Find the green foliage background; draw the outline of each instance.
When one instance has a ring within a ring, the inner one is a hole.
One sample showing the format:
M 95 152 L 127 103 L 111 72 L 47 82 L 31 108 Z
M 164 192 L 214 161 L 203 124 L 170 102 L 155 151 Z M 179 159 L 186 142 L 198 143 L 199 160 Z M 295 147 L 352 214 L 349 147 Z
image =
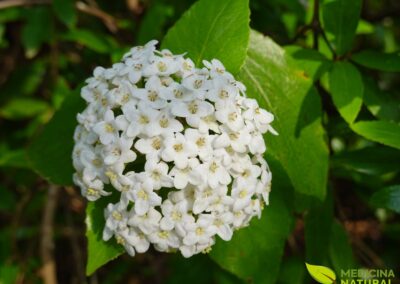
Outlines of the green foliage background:
M 306 272 L 305 262 L 330 267 L 340 275 L 340 269 L 361 268 L 392 268 L 400 275 L 400 124 L 400 2 L 393 0 L 200 0 L 128 0 L 124 1 L 88 0 L 84 1 L 60 0 L 23 1 L 3 0 L 0 4 L 0 241 L 0 283 L 49 283 L 45 266 L 49 253 L 59 283 L 261 283 L 301 284 L 313 282 Z M 231 242 L 218 241 L 209 254 L 185 259 L 178 254 L 163 254 L 153 251 L 130 258 L 115 244 L 101 242 L 101 207 L 86 203 L 72 183 L 72 134 L 76 124 L 76 113 L 85 106 L 79 96 L 79 88 L 97 65 L 110 66 L 134 45 L 143 44 L 154 38 L 176 53 L 186 52 L 198 64 L 204 59 L 219 58 L 247 87 L 248 95 L 257 99 L 262 106 L 275 114 L 274 126 L 280 136 L 266 135 L 267 156 L 274 177 L 270 205 L 265 208 L 261 219 L 252 221 L 249 227 L 236 232 Z

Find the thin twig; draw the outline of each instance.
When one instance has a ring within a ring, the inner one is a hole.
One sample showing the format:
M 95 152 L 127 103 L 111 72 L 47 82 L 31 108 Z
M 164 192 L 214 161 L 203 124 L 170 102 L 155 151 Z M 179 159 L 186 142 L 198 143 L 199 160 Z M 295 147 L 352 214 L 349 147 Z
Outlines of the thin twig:
M 97 4 L 91 4 L 89 5 L 79 0 L 75 5 L 77 10 L 83 13 L 99 18 L 110 31 L 114 33 L 118 30 L 117 24 L 115 18 L 109 14 L 99 8 Z M 14 7 L 22 6 L 41 5 L 47 5 L 52 4 L 52 0 L 2 0 L 0 3 L 0 9 L 4 9 Z M 91 3 L 95 3 L 93 0 Z
M 74 224 L 71 212 L 69 208 L 65 208 L 66 219 L 69 230 L 69 238 L 75 265 L 77 277 L 79 281 L 79 283 L 86 283 L 85 270 L 84 264 L 82 260 L 84 258 L 81 250 L 76 230 L 74 230 Z
M 314 49 L 318 50 L 319 44 L 318 40 L 319 33 L 321 28 L 320 28 L 319 9 L 319 0 L 314 0 L 313 12 L 313 16 L 312 20 L 311 25 L 313 32 L 313 49 Z
M 41 235 L 40 250 L 43 266 L 41 272 L 43 279 L 44 284 L 57 284 L 56 269 L 56 264 L 54 258 L 54 251 L 53 228 L 53 224 L 57 203 L 57 198 L 59 190 L 56 186 L 50 185 L 48 190 L 47 199 L 44 210 L 43 214 L 41 231 Z
M 96 5 L 89 5 L 79 0 L 76 4 L 77 11 L 78 10 L 82 12 L 96 17 L 100 19 L 101 19 L 104 24 L 111 32 L 115 33 L 118 29 L 116 21 L 111 15 L 98 8 L 98 6 Z
M 22 6 L 37 5 L 46 4 L 50 4 L 51 2 L 51 0 L 2 0 L 4 1 L 0 1 L 0 9 L 4 9 L 13 7 Z

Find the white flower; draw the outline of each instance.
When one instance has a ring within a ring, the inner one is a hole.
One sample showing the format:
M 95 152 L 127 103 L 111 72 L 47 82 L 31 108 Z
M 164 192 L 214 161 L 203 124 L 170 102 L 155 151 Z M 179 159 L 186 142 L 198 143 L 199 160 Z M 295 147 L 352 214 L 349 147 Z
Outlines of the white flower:
M 200 164 L 199 160 L 195 158 L 189 158 L 188 161 L 187 166 L 183 168 L 180 168 L 176 166 L 170 171 L 170 177 L 171 175 L 174 179 L 174 187 L 178 189 L 183 189 L 189 184 L 195 185 L 199 185 L 201 183 L 202 179 L 200 175 L 196 170 L 196 169 Z
M 231 177 L 228 172 L 226 168 L 221 164 L 221 162 L 215 159 L 211 159 L 211 160 L 205 162 L 201 165 L 198 167 L 199 171 L 199 174 L 201 174 L 207 182 L 210 187 L 215 188 L 220 185 L 228 185 L 231 181 Z
M 137 157 L 136 153 L 131 150 L 132 145 L 133 141 L 132 140 L 121 137 L 122 138 L 117 138 L 114 144 L 110 144 L 105 147 L 103 151 L 104 161 L 105 164 L 108 165 L 114 164 L 118 162 L 121 162 L 126 163 L 133 162 L 136 158 Z
M 147 236 L 153 234 L 159 227 L 159 223 L 162 217 L 162 215 L 156 209 L 152 208 L 151 207 L 147 213 L 143 215 L 139 215 L 137 214 L 133 211 L 130 212 L 129 220 L 128 221 L 128 225 L 135 227 L 136 227 Z
M 162 187 L 171 187 L 172 185 L 172 180 L 173 180 L 168 174 L 168 166 L 166 163 L 162 162 L 158 162 L 154 160 L 148 160 L 145 165 L 145 175 L 140 176 L 139 178 L 143 181 L 147 180 L 151 182 L 151 186 L 156 190 L 160 189 Z
M 184 135 L 178 132 L 174 136 L 170 136 L 166 137 L 165 142 L 165 147 L 161 155 L 162 159 L 167 162 L 173 161 L 176 166 L 181 169 L 186 168 L 188 164 L 189 158 L 195 156 L 196 152 L 195 151 L 195 145 L 190 140 L 186 140 Z
M 185 130 L 185 138 L 189 141 L 196 147 L 195 151 L 202 161 L 204 161 L 209 160 L 213 153 L 212 142 L 215 136 L 203 133 L 197 130 L 192 128 L 189 128 Z
M 232 196 L 234 200 L 233 206 L 233 210 L 236 211 L 240 210 L 244 208 L 250 204 L 252 197 L 255 192 L 255 186 L 250 184 L 251 185 L 249 185 L 244 182 L 237 182 L 239 183 L 233 185 L 232 188 Z
M 151 206 L 152 207 L 153 207 L 161 205 L 161 201 L 162 201 L 161 197 L 156 194 L 153 190 L 152 184 L 150 181 L 146 181 L 141 183 L 136 183 L 134 187 L 132 192 L 134 201 L 134 208 L 135 212 L 139 215 L 143 215 L 147 213 Z
M 109 203 L 111 204 L 108 204 L 104 214 L 106 220 L 105 227 L 103 231 L 103 240 L 107 241 L 108 240 L 114 235 L 115 231 L 119 228 L 125 228 L 128 220 L 128 214 L 125 210 L 124 206 L 120 203 L 114 204 Z
M 135 104 L 126 104 L 122 109 L 125 115 L 121 115 L 116 118 L 116 123 L 119 129 L 123 131 L 127 137 L 132 138 L 136 137 L 139 133 L 143 133 L 149 136 L 152 132 L 152 129 L 151 129 L 153 122 L 158 118 L 159 112 L 150 108 L 146 108 L 142 105 L 139 105 L 137 109 Z
M 81 191 L 82 195 L 86 197 L 89 201 L 94 201 L 98 199 L 102 196 L 107 196 L 111 194 L 112 193 L 106 192 L 108 191 L 103 190 L 104 186 L 102 182 L 98 179 L 97 179 L 81 185 Z
M 161 111 L 163 112 L 160 112 L 156 119 L 149 126 L 151 130 L 152 136 L 154 135 L 158 135 L 169 136 L 173 133 L 176 132 L 180 132 L 183 130 L 183 126 L 181 122 L 180 122 L 176 119 L 170 113 L 166 111 Z
M 232 103 L 228 103 L 223 107 L 219 109 L 215 112 L 215 116 L 218 121 L 222 123 L 227 125 L 232 131 L 238 131 L 242 129 L 244 125 L 244 121 L 239 108 L 237 108 L 235 104 L 231 102 Z
M 193 127 L 198 127 L 200 122 L 201 118 L 205 117 L 211 114 L 214 110 L 213 106 L 209 103 L 205 101 L 195 100 L 188 102 L 177 102 L 172 105 L 171 112 L 174 115 L 180 117 L 184 117 L 189 125 Z
M 213 225 L 214 220 L 214 216 L 202 214 L 196 222 L 197 223 L 192 223 L 186 224 L 185 229 L 188 233 L 183 239 L 183 243 L 187 246 L 191 246 L 197 244 L 208 244 L 210 241 L 210 237 L 216 233 L 216 229 Z
M 99 122 L 93 127 L 93 131 L 98 135 L 100 140 L 102 144 L 107 145 L 114 142 L 117 139 L 118 135 L 118 131 L 114 117 L 114 115 L 113 111 L 109 109 L 105 112 L 104 116 L 104 120 Z
M 259 106 L 256 100 L 247 98 L 245 86 L 234 78 L 219 60 L 203 61 L 204 67 L 198 68 L 185 54 L 175 55 L 168 50 L 156 50 L 157 41 L 152 41 L 143 46 L 134 47 L 110 68 L 97 67 L 82 89 L 81 94 L 88 106 L 77 116 L 78 125 L 74 133 L 73 165 L 76 171 L 73 175 L 74 182 L 89 201 L 94 202 L 101 198 L 105 201 L 104 216 L 103 240 L 107 241 L 113 238 L 132 256 L 147 251 L 151 244 L 158 251 L 170 252 L 179 250 L 184 257 L 209 251 L 219 237 L 227 242 L 232 238 L 234 230 L 247 226 L 253 217 L 260 217 L 264 205 L 268 204 L 272 175 L 267 163 L 263 157 L 266 150 L 263 134 L 267 132 L 276 133 L 272 127 L 273 115 Z
M 195 220 L 193 216 L 187 213 L 189 207 L 186 201 L 182 201 L 174 205 L 170 200 L 166 200 L 161 206 L 161 210 L 164 217 L 160 220 L 160 227 L 162 230 L 169 231 L 175 228 L 178 234 L 183 235 L 185 234 L 184 227 L 186 223 L 191 223 Z
M 144 138 L 138 139 L 134 146 L 139 152 L 146 155 L 146 159 L 149 160 L 159 160 L 160 154 L 164 147 L 163 137 L 159 136 L 154 136 L 150 138 Z

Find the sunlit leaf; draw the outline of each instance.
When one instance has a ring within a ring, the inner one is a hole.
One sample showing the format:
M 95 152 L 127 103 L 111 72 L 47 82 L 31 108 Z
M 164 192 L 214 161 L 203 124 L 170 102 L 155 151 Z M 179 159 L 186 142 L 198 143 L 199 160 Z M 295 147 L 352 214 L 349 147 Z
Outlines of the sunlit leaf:
M 389 146 L 400 149 L 400 125 L 392 122 L 382 121 L 361 121 L 351 125 L 352 130 L 358 134 L 370 140 Z
M 249 37 L 249 17 L 250 13 L 248 0 L 200 0 L 194 4 L 168 32 L 163 41 L 162 47 L 167 48 L 176 53 L 185 53 L 199 66 L 204 59 L 209 60 L 216 58 L 220 60 L 230 72 L 237 73 L 245 60 Z
M 239 75 L 240 80 L 247 86 L 247 95 L 258 100 L 259 105 L 275 114 L 275 120 L 272 124 L 279 134 L 277 137 L 267 134 L 265 138 L 268 146 L 268 153 L 274 156 L 284 167 L 295 189 L 301 193 L 323 199 L 326 192 L 326 183 L 328 164 L 328 151 L 324 138 L 324 131 L 321 124 L 321 105 L 317 92 L 312 86 L 312 80 L 304 75 L 304 71 L 295 68 L 288 63 L 284 50 L 268 38 L 254 32 L 252 33 L 248 56 L 246 62 Z
M 335 62 L 333 68 L 333 69 L 330 73 L 329 82 L 331 94 L 334 103 L 340 114 L 348 123 L 352 123 L 357 116 L 361 108 L 362 102 L 362 97 L 364 88 L 361 76 L 358 70 L 351 64 L 347 62 Z

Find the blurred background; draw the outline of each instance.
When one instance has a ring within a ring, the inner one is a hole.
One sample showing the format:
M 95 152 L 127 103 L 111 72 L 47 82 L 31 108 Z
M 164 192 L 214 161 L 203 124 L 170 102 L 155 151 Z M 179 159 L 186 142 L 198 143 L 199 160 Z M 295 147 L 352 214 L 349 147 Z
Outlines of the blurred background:
M 45 274 L 49 265 L 56 269 L 58 283 L 216 283 L 244 283 L 220 268 L 204 254 L 187 260 L 178 255 L 161 254 L 154 251 L 131 258 L 123 256 L 101 268 L 91 277 L 85 277 L 86 251 L 85 228 L 85 202 L 76 188 L 56 186 L 39 177 L 31 167 L 26 155 L 26 148 L 63 102 L 92 72 L 95 66 L 109 66 L 120 58 L 132 46 L 145 43 L 151 39 L 161 40 L 168 29 L 194 1 L 190 0 L 128 0 L 124 1 L 90 0 L 0 0 L 0 243 L 0 283 L 51 283 Z M 332 103 L 326 98 L 323 105 L 330 119 L 325 121 L 332 158 L 330 165 L 330 184 L 334 193 L 335 216 L 340 220 L 348 235 L 356 262 L 365 267 L 393 267 L 400 275 L 400 217 L 391 211 L 372 206 L 368 197 L 378 188 L 382 188 L 389 184 L 399 184 L 400 156 L 398 151 L 366 141 L 353 133 L 332 107 Z M 251 0 L 251 26 L 282 45 L 312 46 L 312 31 L 309 25 L 313 14 L 313 1 L 301 0 Z M 353 52 L 363 49 L 371 49 L 382 52 L 394 52 L 399 50 L 400 38 L 400 0 L 364 0 L 361 19 L 358 25 Z M 400 74 L 362 69 L 367 89 L 373 93 L 360 115 L 377 115 L 399 123 Z M 304 237 L 304 214 L 298 214 L 286 246 L 278 283 L 291 283 L 286 275 L 295 275 L 300 283 L 312 283 L 303 266 L 305 252 Z M 330 57 L 329 47 L 321 41 L 320 52 Z M 319 91 L 324 95 L 324 77 Z M 382 94 L 380 98 L 373 97 L 377 93 Z

